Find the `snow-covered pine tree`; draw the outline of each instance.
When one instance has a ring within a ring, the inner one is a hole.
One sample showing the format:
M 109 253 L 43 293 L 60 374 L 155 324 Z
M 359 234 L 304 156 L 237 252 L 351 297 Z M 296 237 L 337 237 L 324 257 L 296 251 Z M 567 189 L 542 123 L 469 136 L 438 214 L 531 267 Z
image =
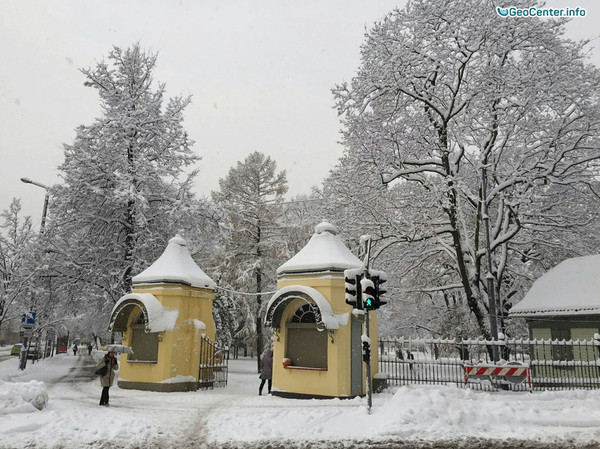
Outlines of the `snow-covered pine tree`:
M 492 4 L 485 0 L 413 0 L 403 9 L 392 12 L 374 26 L 362 47 L 362 61 L 357 74 L 350 83 L 337 86 L 334 91 L 339 112 L 345 126 L 344 138 L 349 159 L 361 161 L 366 169 L 375 171 L 385 186 L 400 182 L 415 183 L 428 201 L 417 202 L 433 219 L 425 234 L 415 233 L 415 244 L 422 246 L 427 241 L 430 250 L 417 252 L 414 266 L 419 267 L 436 255 L 442 264 L 453 266 L 447 285 L 422 285 L 423 290 L 434 287 L 441 292 L 458 286 L 483 335 L 489 336 L 488 323 L 489 298 L 493 292 L 502 298 L 512 283 L 505 280 L 519 272 L 519 251 L 528 248 L 519 240 L 527 231 L 577 227 L 581 210 L 570 216 L 555 213 L 558 207 L 550 199 L 558 186 L 571 186 L 583 196 L 594 180 L 600 158 L 599 132 L 600 118 L 597 92 L 600 88 L 600 71 L 588 63 L 584 45 L 564 39 L 564 22 L 531 18 L 508 20 L 497 15 Z M 540 6 L 536 1 L 520 0 L 513 2 L 514 7 Z M 486 248 L 486 220 L 489 224 L 490 252 Z M 537 236 L 536 244 L 544 244 L 537 232 L 529 233 Z
M 52 190 L 52 221 L 50 242 L 53 249 L 55 269 L 61 281 L 61 291 L 71 310 L 78 301 L 80 309 L 93 313 L 110 308 L 119 297 L 131 290 L 131 279 L 158 256 L 176 232 L 196 233 L 203 222 L 202 210 L 190 190 L 195 171 L 185 172 L 200 159 L 191 150 L 191 142 L 182 124 L 184 111 L 191 98 L 176 97 L 165 101 L 165 84 L 154 85 L 152 76 L 158 56 L 146 52 L 136 44 L 126 50 L 114 46 L 106 61 L 99 62 L 95 67 L 82 70 L 86 80 L 85 85 L 97 90 L 103 114 L 91 124 L 78 126 L 74 143 L 65 146 L 65 161 L 59 168 L 64 182 Z
M 274 289 L 276 285 L 275 273 L 277 268 L 287 257 L 286 246 L 278 221 L 283 212 L 284 195 L 288 189 L 285 171 L 276 172 L 276 162 L 269 157 L 259 152 L 253 152 L 246 159 L 230 169 L 226 177 L 219 181 L 220 190 L 212 193 L 214 202 L 223 209 L 222 232 L 223 249 L 217 262 L 218 277 L 223 281 L 223 285 L 233 290 L 254 294 L 254 296 L 237 295 L 238 307 L 237 312 L 244 315 L 237 320 L 239 328 L 234 330 L 234 337 L 243 336 L 247 343 L 255 339 L 260 371 L 260 356 L 263 349 L 262 317 L 264 303 L 262 293 Z

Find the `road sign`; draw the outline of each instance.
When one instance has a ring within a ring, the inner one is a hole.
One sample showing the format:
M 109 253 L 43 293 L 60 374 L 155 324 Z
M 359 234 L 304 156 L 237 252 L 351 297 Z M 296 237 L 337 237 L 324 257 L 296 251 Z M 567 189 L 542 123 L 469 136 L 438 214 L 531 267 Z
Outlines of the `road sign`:
M 21 323 L 24 324 L 29 325 L 33 325 L 35 324 L 36 312 L 31 311 L 24 313 L 22 316 Z

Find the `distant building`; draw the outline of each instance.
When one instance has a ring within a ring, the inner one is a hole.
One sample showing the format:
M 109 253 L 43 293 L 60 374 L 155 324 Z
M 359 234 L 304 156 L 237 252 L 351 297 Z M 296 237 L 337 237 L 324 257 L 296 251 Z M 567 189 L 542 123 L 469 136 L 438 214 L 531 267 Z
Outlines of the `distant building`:
M 521 317 L 526 319 L 531 339 L 542 340 L 592 340 L 595 334 L 600 333 L 600 255 L 593 255 L 568 259 L 562 262 L 535 281 L 531 288 L 522 300 L 509 311 L 510 318 Z M 535 346 L 531 359 L 542 359 L 560 362 L 597 359 L 599 354 L 581 354 L 582 349 L 577 346 L 567 344 L 551 346 Z M 567 364 L 561 368 L 558 363 L 554 365 L 554 374 L 568 377 L 575 367 Z M 598 376 L 597 367 L 589 375 Z

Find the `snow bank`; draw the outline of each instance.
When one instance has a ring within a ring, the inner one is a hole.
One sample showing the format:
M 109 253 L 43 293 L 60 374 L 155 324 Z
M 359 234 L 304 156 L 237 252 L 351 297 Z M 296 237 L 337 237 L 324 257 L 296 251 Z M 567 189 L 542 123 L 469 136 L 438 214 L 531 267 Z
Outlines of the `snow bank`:
M 176 383 L 196 382 L 197 379 L 193 376 L 189 375 L 186 376 L 182 375 L 177 375 L 177 376 L 164 380 L 160 383 L 169 383 L 167 384 Z
M 206 425 L 210 432 L 210 439 L 221 444 L 234 441 L 250 444 L 268 441 L 276 441 L 281 444 L 288 440 L 308 443 L 350 441 L 440 441 L 472 439 L 531 441 L 552 444 L 567 442 L 587 443 L 600 441 L 600 411 L 594 408 L 600 398 L 600 392 L 571 391 L 538 393 L 514 392 L 482 392 L 454 387 L 416 385 L 398 388 L 395 392 L 374 395 L 373 408 L 369 416 L 365 398 L 296 401 L 273 397 L 263 403 L 252 397 L 240 400 L 236 407 L 215 409 L 207 418 Z M 228 422 L 236 422 L 235 426 L 223 426 Z
M 288 446 L 327 447 L 329 442 L 338 447 L 364 447 L 361 443 L 370 440 L 373 447 L 378 442 L 403 441 L 416 447 L 435 441 L 455 441 L 458 448 L 465 441 L 490 440 L 514 440 L 514 447 L 521 447 L 520 441 L 535 442 L 536 447 L 597 447 L 600 440 L 600 391 L 502 392 L 484 392 L 456 387 L 418 385 L 404 387 L 374 395 L 371 415 L 367 412 L 366 398 L 317 400 L 299 400 L 257 395 L 256 359 L 230 360 L 227 388 L 191 392 L 164 393 L 112 388 L 110 408 L 97 406 L 101 389 L 98 380 L 71 383 L 73 369 L 83 368 L 84 358 L 62 355 L 28 367 L 24 372 L 18 370 L 17 359 L 0 362 L 0 379 L 24 383 L 34 377 L 45 382 L 52 400 L 42 411 L 28 414 L 26 420 L 15 409 L 0 415 L 0 447 L 35 447 L 39 449 L 78 449 L 82 447 L 248 447 Z
M 5 382 L 0 379 L 0 414 L 19 413 L 27 413 L 43 409 L 46 405 L 48 401 L 48 396 L 44 382 L 32 380 L 28 382 Z

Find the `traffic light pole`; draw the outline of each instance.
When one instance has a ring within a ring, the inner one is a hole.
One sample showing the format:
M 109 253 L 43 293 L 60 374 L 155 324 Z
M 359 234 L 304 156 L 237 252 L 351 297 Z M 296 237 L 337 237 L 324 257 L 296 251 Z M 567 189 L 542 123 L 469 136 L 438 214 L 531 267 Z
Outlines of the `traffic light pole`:
M 372 391 L 371 368 L 371 347 L 369 323 L 369 319 L 370 309 L 365 309 L 365 334 L 368 340 L 369 348 L 368 357 L 365 357 L 366 369 L 366 379 L 365 383 L 367 398 L 368 414 L 371 414 L 372 400 Z M 365 241 L 365 257 L 364 261 L 365 271 L 365 279 L 369 272 L 369 264 L 371 245 L 371 236 L 365 236 L 360 238 Z
M 368 413 L 369 414 L 371 413 L 372 401 L 372 393 L 371 370 L 371 351 L 369 350 L 368 356 L 365 361 L 366 365 L 366 386 Z M 369 348 L 370 349 L 369 324 L 369 310 L 366 310 L 365 317 L 365 334 L 369 339 Z

